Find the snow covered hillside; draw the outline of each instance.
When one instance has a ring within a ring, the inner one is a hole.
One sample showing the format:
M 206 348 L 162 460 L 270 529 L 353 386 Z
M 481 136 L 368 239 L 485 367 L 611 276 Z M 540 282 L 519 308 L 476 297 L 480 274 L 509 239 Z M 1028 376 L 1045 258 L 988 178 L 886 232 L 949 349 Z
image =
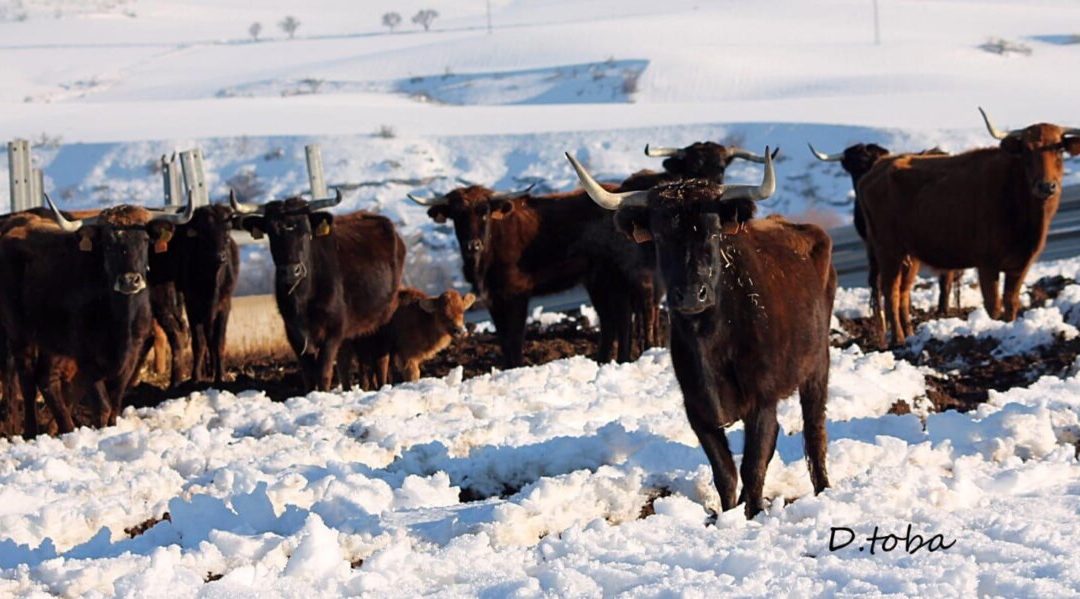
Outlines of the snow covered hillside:
M 1080 5 L 1062 0 L 973 2 L 881 0 L 882 44 L 874 45 L 871 3 L 866 0 L 752 2 L 493 0 L 491 33 L 487 33 L 483 1 L 442 0 L 430 33 L 407 21 L 424 3 L 322 1 L 302 4 L 280 0 L 252 4 L 228 0 L 12 0 L 0 17 L 0 138 L 31 138 L 48 188 L 64 208 L 93 207 L 125 202 L 159 204 L 163 193 L 156 163 L 160 155 L 200 145 L 206 157 L 211 196 L 223 199 L 230 185 L 252 200 L 270 199 L 306 190 L 302 145 L 321 142 L 329 183 L 348 186 L 344 210 L 375 209 L 394 217 L 412 249 L 408 280 L 433 292 L 458 282 L 456 242 L 404 199 L 405 192 L 443 191 L 468 181 L 508 190 L 539 181 L 539 191 L 566 189 L 576 183 L 561 154 L 574 151 L 597 175 L 615 180 L 660 163 L 640 152 L 646 143 L 681 146 L 704 138 L 735 143 L 759 152 L 766 144 L 783 147 L 779 192 L 765 209 L 833 226 L 850 220 L 850 181 L 837 165 L 818 164 L 805 149 L 807 140 L 829 153 L 856 142 L 877 142 L 899 152 L 939 146 L 952 152 L 990 143 L 974 108 L 983 104 L 1003 127 L 1043 120 L 1076 125 L 1076 82 L 1066 65 L 1080 64 L 1080 45 L 1063 23 L 1080 22 Z M 240 292 L 268 291 L 267 255 L 248 250 Z M 758 171 L 746 163 L 730 170 L 731 180 L 754 181 Z M 379 23 L 387 11 L 399 11 L 406 21 L 392 32 Z M 291 14 L 301 23 L 291 40 L 277 24 Z M 248 31 L 255 21 L 263 26 L 257 42 Z M 992 51 L 1019 46 L 1030 53 Z M 1065 183 L 1080 181 L 1071 168 Z
M 633 364 L 602 366 L 580 357 L 463 380 L 460 373 L 371 392 L 314 393 L 275 404 L 260 391 L 195 393 L 151 409 L 127 410 L 116 427 L 36 440 L 0 441 L 0 594 L 38 596 L 308 596 L 317 595 L 580 596 L 735 593 L 740 596 L 890 594 L 913 596 L 1067 596 L 1080 593 L 1080 567 L 1072 547 L 1080 529 L 1080 375 L 1052 376 L 999 393 L 970 413 L 934 412 L 926 398 L 926 370 L 892 356 L 851 347 L 833 350 L 828 410 L 828 463 L 833 487 L 815 498 L 803 460 L 800 411 L 795 397 L 782 402 L 779 412 L 782 433 L 764 485 L 769 509 L 749 523 L 738 509 L 709 520 L 718 503 L 707 461 L 686 421 L 666 350 L 652 350 Z M 963 320 L 939 321 L 925 336 L 973 334 L 993 338 L 1015 353 L 1030 352 L 1080 323 L 1074 309 L 1080 286 L 1072 284 L 1046 307 L 1031 311 L 1018 323 L 964 332 Z M 1080 275 L 1080 263 L 1075 260 L 1039 266 L 1044 274 Z M 738 423 L 727 432 L 738 461 L 744 437 Z M 838 313 L 860 293 L 846 289 L 838 299 Z

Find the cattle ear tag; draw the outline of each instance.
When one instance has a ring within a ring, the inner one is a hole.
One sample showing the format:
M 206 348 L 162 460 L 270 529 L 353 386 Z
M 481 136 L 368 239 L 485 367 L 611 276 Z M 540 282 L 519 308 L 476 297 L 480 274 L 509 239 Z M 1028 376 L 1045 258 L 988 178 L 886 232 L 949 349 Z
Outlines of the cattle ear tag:
M 318 237 L 329 235 L 331 231 L 331 226 L 327 221 L 322 220 L 316 229 L 315 235 Z
M 80 251 L 85 252 L 92 251 L 93 247 L 93 243 L 88 234 L 80 235 L 80 239 L 78 247 Z
M 648 229 L 641 227 L 635 223 L 633 227 L 632 237 L 635 242 L 639 244 L 652 241 L 653 237 Z
M 155 253 L 165 253 L 168 249 L 168 244 L 171 239 L 173 234 L 171 230 L 163 228 L 154 246 Z
M 259 240 L 263 238 L 263 231 L 258 227 L 252 227 L 250 233 L 253 239 Z

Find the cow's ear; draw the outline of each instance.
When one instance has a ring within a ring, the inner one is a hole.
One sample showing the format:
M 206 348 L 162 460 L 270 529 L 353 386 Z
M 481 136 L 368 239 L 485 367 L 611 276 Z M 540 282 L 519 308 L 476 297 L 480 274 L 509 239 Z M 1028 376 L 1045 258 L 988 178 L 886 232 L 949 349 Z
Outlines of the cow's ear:
M 495 220 L 500 220 L 510 215 L 514 209 L 514 205 L 512 201 L 508 200 L 496 200 L 491 203 L 491 218 Z
M 450 213 L 448 205 L 439 205 L 429 208 L 427 213 L 431 219 L 440 224 L 446 223 Z
M 322 237 L 327 236 L 332 232 L 333 214 L 326 212 L 315 212 L 308 215 L 314 237 Z
M 153 243 L 153 249 L 154 253 L 165 253 L 168 249 L 168 245 L 173 237 L 176 226 L 174 223 L 163 221 L 151 221 L 147 226 L 147 230 L 150 238 Z
M 84 227 L 75 232 L 78 239 L 78 247 L 81 252 L 89 252 L 93 250 L 94 239 L 96 236 L 96 227 Z
M 1004 152 L 1015 155 L 1020 155 L 1023 151 L 1023 144 L 1022 140 L 1015 136 L 1010 135 L 1001 140 L 1000 147 Z
M 624 208 L 617 211 L 614 216 L 615 220 L 616 228 L 639 244 L 649 242 L 653 239 L 649 225 L 649 213 L 647 209 L 643 208 Z
M 464 310 L 468 310 L 472 307 L 475 302 L 476 298 L 475 294 L 471 293 L 467 293 L 462 300 Z
M 261 216 L 248 216 L 240 218 L 240 227 L 250 233 L 253 238 L 257 240 L 262 238 L 264 236 L 265 226 L 265 218 Z
M 1080 137 L 1065 137 L 1062 142 L 1062 146 L 1065 152 L 1072 156 L 1080 155 Z
M 438 298 L 426 298 L 419 300 L 418 304 L 422 310 L 428 313 L 436 313 L 438 309 Z

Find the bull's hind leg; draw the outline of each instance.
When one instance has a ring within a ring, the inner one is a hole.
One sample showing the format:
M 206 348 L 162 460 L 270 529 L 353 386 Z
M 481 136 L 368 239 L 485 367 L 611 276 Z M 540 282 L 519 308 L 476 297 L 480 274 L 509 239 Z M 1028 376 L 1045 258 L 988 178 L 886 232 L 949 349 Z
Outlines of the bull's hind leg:
M 905 341 L 901 317 L 901 269 L 902 259 L 892 259 L 879 261 L 880 271 L 881 289 L 884 295 L 885 313 L 885 319 L 892 334 L 892 343 L 896 345 L 902 345 Z M 887 341 L 888 333 L 882 324 L 881 338 Z
M 71 433 L 74 429 L 74 422 L 63 393 L 63 382 L 62 370 L 53 359 L 43 359 L 39 365 L 39 377 L 42 382 L 41 387 L 43 395 L 56 423 L 59 434 Z
M 938 275 L 939 293 L 937 315 L 943 317 L 947 316 L 949 313 L 950 293 L 953 288 L 956 271 L 943 271 Z
M 775 403 L 765 402 L 772 404 L 755 409 L 744 421 L 745 427 L 745 437 L 744 452 L 741 468 L 743 488 L 738 501 L 746 503 L 744 507 L 747 519 L 751 519 L 761 511 L 763 486 L 768 465 L 775 451 L 778 428 Z
M 804 382 L 799 388 L 800 401 L 804 426 L 804 450 L 813 487 L 816 495 L 829 486 L 827 474 L 826 459 L 827 448 L 826 411 L 828 379 L 828 365 L 826 364 L 823 372 Z
M 988 268 L 979 268 L 978 273 L 979 283 L 984 302 L 984 307 L 988 314 L 993 318 L 999 318 L 1001 314 L 1001 301 L 998 288 L 999 278 L 999 271 Z
M 225 378 L 224 359 L 228 317 L 228 311 L 218 312 L 215 318 L 214 323 L 210 346 L 210 358 L 213 371 L 215 384 L 219 385 L 223 383 Z
M 1002 317 L 1005 321 L 1011 321 L 1015 320 L 1021 307 L 1020 296 L 1020 291 L 1028 269 L 1026 267 L 1021 270 L 1006 272 L 1004 284 L 1004 311 Z
M 901 321 L 905 336 L 909 336 L 913 334 L 913 329 L 911 315 L 911 291 L 917 279 L 920 267 L 920 261 L 910 256 L 904 262 L 903 274 L 901 280 Z

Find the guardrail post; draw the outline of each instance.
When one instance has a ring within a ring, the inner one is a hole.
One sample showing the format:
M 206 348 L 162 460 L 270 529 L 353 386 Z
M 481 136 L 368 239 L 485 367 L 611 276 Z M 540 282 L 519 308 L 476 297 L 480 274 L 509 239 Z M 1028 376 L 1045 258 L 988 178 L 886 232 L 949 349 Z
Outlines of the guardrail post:
M 209 205 L 209 195 L 205 183 L 203 163 L 203 157 L 199 148 L 180 152 L 184 183 L 187 191 L 192 194 L 193 203 L 196 207 Z
M 164 193 L 164 202 L 166 206 L 178 207 L 184 205 L 186 201 L 183 191 L 181 180 L 181 166 L 177 161 L 177 155 L 175 152 L 170 156 L 163 154 L 160 160 L 163 179 Z
M 11 213 L 28 209 L 40 204 L 41 198 L 40 189 L 35 199 L 33 191 L 37 178 L 33 172 L 30 145 L 27 140 L 17 139 L 8 143 L 10 206 Z
M 321 199 L 328 197 L 328 191 L 325 180 L 321 155 L 321 147 L 317 144 L 310 144 L 305 146 L 305 150 L 310 187 L 310 191 L 312 199 Z

